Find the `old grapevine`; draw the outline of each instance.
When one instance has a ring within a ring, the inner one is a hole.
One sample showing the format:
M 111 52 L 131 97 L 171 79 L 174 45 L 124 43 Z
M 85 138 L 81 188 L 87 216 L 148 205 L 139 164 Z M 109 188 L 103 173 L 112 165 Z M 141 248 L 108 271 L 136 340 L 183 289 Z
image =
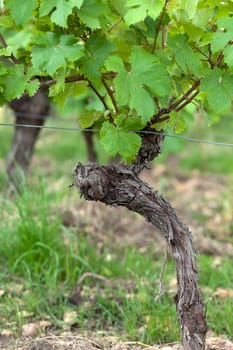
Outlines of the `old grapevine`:
M 198 274 L 194 248 L 189 230 L 177 216 L 174 210 L 166 200 L 140 179 L 140 173 L 161 151 L 166 129 L 171 128 L 178 132 L 183 131 L 186 127 L 190 104 L 194 104 L 197 109 L 220 115 L 231 108 L 233 96 L 233 76 L 232 71 L 233 1 L 194 1 L 166 0 L 150 1 L 128 0 L 124 1 L 78 0 L 25 0 L 19 7 L 16 0 L 5 0 L 1 8 L 0 24 L 2 28 L 0 39 L 2 46 L 0 50 L 0 100 L 2 104 L 21 97 L 25 93 L 33 97 L 39 89 L 47 89 L 50 99 L 63 106 L 69 96 L 86 96 L 92 91 L 101 103 L 101 108 L 79 116 L 81 127 L 88 128 L 98 121 L 101 142 L 111 156 L 121 155 L 125 163 L 120 165 L 102 166 L 95 164 L 82 165 L 78 164 L 75 170 L 75 184 L 85 199 L 103 202 L 108 205 L 121 205 L 142 215 L 161 231 L 171 249 L 176 264 L 178 287 L 176 301 L 177 311 L 181 329 L 181 340 L 185 349 L 204 349 L 206 329 L 205 314 L 201 295 L 198 285 Z M 139 134 L 143 131 L 157 131 L 156 134 Z

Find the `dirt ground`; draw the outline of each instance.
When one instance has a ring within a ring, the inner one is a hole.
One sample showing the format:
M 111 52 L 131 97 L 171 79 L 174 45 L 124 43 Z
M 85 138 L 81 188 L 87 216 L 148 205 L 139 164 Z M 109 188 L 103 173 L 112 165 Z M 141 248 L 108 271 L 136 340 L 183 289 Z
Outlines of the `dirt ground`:
M 15 350 L 182 350 L 182 347 L 176 343 L 159 345 L 152 345 L 150 346 L 145 344 L 134 342 L 121 342 L 118 338 L 104 335 L 102 337 L 90 335 L 82 336 L 75 334 L 71 335 L 64 335 L 58 336 L 52 335 L 35 339 L 31 338 L 27 338 L 21 339 L 12 345 L 12 346 L 8 344 L 6 348 L 4 344 L 0 349 Z M 226 339 L 222 337 L 207 336 L 206 350 L 233 350 L 233 343 Z
M 196 171 L 186 176 L 178 173 L 168 174 L 163 165 L 158 165 L 143 174 L 143 178 L 155 188 L 158 188 L 177 210 L 184 222 L 188 224 L 193 234 L 193 239 L 197 252 L 221 257 L 223 255 L 233 256 L 233 235 L 232 190 L 229 186 L 229 180 L 222 176 L 203 175 Z M 139 216 L 129 212 L 122 208 L 110 208 L 100 203 L 89 203 L 82 200 L 72 204 L 67 198 L 61 205 L 61 213 L 64 225 L 71 227 L 80 227 L 90 235 L 92 240 L 100 247 L 112 243 L 122 245 L 136 245 L 140 251 L 144 251 L 149 247 L 154 247 L 156 253 L 161 253 L 165 244 L 164 238 L 152 226 Z M 8 336 L 0 335 L 0 349 L 19 350 L 94 350 L 98 349 L 105 350 L 182 350 L 178 344 L 149 345 L 132 342 L 121 342 L 118 338 L 104 334 L 87 334 L 83 335 L 71 333 L 64 333 L 59 335 L 49 334 L 36 338 L 26 337 L 10 342 Z M 216 337 L 209 332 L 207 339 L 207 350 L 233 350 L 233 343 L 223 337 Z

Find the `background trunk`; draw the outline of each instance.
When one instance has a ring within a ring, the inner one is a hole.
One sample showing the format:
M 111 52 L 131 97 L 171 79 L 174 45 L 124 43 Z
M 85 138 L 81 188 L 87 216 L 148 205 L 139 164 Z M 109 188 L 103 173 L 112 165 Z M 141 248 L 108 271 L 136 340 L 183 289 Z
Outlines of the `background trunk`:
M 138 213 L 160 230 L 164 236 L 172 252 L 176 265 L 178 291 L 176 297 L 176 304 L 178 317 L 181 329 L 181 340 L 185 350 L 201 350 L 205 349 L 205 339 L 206 331 L 205 312 L 200 291 L 198 287 L 198 272 L 191 234 L 187 226 L 185 226 L 177 216 L 174 210 L 166 200 L 138 177 L 139 172 L 146 166 L 148 162 L 158 155 L 161 151 L 164 135 L 159 133 L 158 135 L 143 136 L 142 147 L 134 163 L 129 167 L 119 164 L 118 165 L 100 166 L 96 164 L 89 164 L 85 166 L 79 163 L 75 170 L 75 178 L 74 185 L 79 188 L 82 196 L 87 200 L 100 201 L 108 205 L 121 206 L 125 206 L 130 210 Z
M 7 166 L 7 172 L 10 180 L 18 190 L 20 186 L 20 173 L 26 174 L 28 170 L 35 144 L 40 133 L 41 128 L 34 128 L 19 126 L 23 124 L 37 126 L 42 126 L 44 123 L 49 110 L 49 104 L 46 91 L 40 89 L 34 96 L 30 97 L 25 93 L 21 98 L 10 101 L 9 105 L 15 113 L 15 123 L 19 125 L 15 127 L 14 135 L 9 153 L 6 160 Z
M 93 132 L 84 131 L 83 134 L 85 142 L 87 148 L 87 152 L 88 160 L 91 162 L 97 162 L 97 155 L 95 150 L 94 141 L 94 136 Z

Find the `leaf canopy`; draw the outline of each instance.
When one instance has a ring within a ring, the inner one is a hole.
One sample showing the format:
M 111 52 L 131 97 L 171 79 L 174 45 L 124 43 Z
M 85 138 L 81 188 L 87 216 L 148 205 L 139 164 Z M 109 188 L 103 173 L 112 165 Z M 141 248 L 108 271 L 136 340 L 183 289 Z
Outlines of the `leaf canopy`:
M 112 156 L 119 152 L 126 161 L 133 160 L 141 144 L 140 135 L 130 130 L 140 130 L 146 127 L 157 129 L 173 128 L 177 132 L 183 131 L 187 123 L 187 107 L 193 103 L 207 113 L 225 113 L 231 109 L 233 97 L 233 1 L 173 0 L 144 0 L 115 0 L 25 0 L 19 5 L 18 0 L 4 0 L 0 9 L 1 13 L 0 20 L 1 31 L 0 42 L 0 103 L 4 104 L 26 92 L 31 96 L 44 84 L 48 82 L 49 96 L 62 107 L 70 96 L 77 98 L 87 94 L 91 89 L 99 101 L 98 108 L 91 104 L 80 113 L 79 120 L 82 127 L 89 127 L 97 122 L 101 129 L 100 135 L 101 141 L 105 148 Z

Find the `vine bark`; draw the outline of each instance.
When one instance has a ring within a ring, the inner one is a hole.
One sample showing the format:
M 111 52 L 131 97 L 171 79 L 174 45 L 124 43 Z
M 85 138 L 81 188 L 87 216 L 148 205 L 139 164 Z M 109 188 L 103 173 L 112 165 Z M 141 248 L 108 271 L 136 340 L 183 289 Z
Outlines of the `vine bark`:
M 139 178 L 139 174 L 146 165 L 160 153 L 164 138 L 163 132 L 156 135 L 145 135 L 142 139 L 142 146 L 136 159 L 130 167 L 123 164 L 105 166 L 101 166 L 95 163 L 89 163 L 86 165 L 79 163 L 76 167 L 74 173 L 75 178 L 74 183 L 80 190 L 81 195 L 87 200 L 94 201 L 101 201 L 107 205 L 118 206 L 125 206 L 130 210 L 138 213 L 160 230 L 164 236 L 172 252 L 176 265 L 178 291 L 175 299 L 178 317 L 181 330 L 181 341 L 185 350 L 201 350 L 205 349 L 205 337 L 207 329 L 205 319 L 205 312 L 201 293 L 198 286 L 198 271 L 195 250 L 193 246 L 191 234 L 187 226 L 183 224 L 170 204 L 147 184 Z

